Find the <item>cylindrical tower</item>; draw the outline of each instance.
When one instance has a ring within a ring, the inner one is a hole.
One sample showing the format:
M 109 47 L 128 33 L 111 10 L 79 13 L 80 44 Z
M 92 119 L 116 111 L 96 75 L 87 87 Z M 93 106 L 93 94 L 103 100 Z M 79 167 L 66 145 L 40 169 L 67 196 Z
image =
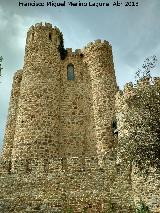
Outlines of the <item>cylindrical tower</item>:
M 52 28 L 51 24 L 46 24 L 43 27 L 41 23 L 31 27 L 27 34 L 25 54 L 25 59 L 19 100 L 16 125 L 12 155 L 12 165 L 13 171 L 21 160 L 27 163 L 35 159 L 42 160 L 57 157 L 59 150 L 59 108 L 60 86 L 60 54 L 58 50 L 60 43 L 60 31 L 56 28 Z
M 13 145 L 14 137 L 16 122 L 18 106 L 18 103 L 20 91 L 20 85 L 22 77 L 23 71 L 24 70 L 18 70 L 15 74 L 13 78 L 13 81 L 11 94 L 9 106 L 7 122 L 6 127 L 4 139 L 4 145 L 3 150 L 2 159 L 5 164 L 6 169 L 9 171 L 10 171 L 11 163 L 11 157 Z
M 84 60 L 87 64 L 91 80 L 92 88 L 92 92 L 94 119 L 94 129 L 96 137 L 97 145 L 97 152 L 100 158 L 104 156 L 106 152 L 110 150 L 114 143 L 114 135 L 112 129 L 112 122 L 115 115 L 115 95 L 117 91 L 117 86 L 114 68 L 112 54 L 112 49 L 107 41 L 96 40 L 94 43 L 90 43 L 84 50 Z

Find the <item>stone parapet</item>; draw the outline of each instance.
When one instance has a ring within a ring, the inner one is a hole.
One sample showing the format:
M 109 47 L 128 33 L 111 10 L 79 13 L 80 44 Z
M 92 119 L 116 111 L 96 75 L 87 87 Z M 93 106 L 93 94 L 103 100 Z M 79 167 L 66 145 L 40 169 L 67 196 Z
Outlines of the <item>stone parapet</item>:
M 62 158 L 56 158 L 48 160 L 48 159 L 44 160 L 32 159 L 21 159 L 12 161 L 12 168 L 10 162 L 1 160 L 0 166 L 1 164 L 1 174 L 5 173 L 12 174 L 19 174 L 23 173 L 24 174 L 35 173 L 39 174 L 44 173 L 48 173 L 67 172 L 71 172 L 71 173 L 75 171 L 79 172 L 84 171 L 99 171 L 100 169 L 107 170 L 114 165 L 115 161 L 107 158 L 108 157 L 104 158 L 103 163 L 103 167 L 100 167 L 99 163 L 99 159 L 96 157 L 87 157 L 82 160 L 82 158 L 78 157 L 72 157 L 65 159 L 66 164 L 64 168 L 64 159 Z
M 4 161 L 7 160 L 7 161 L 10 160 L 11 162 L 11 158 L 13 146 L 14 137 L 16 126 L 17 117 L 18 113 L 18 107 L 20 92 L 20 88 L 23 74 L 23 70 L 18 70 L 15 74 L 13 78 L 13 81 L 11 94 L 9 106 L 7 122 L 6 127 L 4 139 L 4 143 L 2 157 Z
M 137 92 L 140 91 L 148 90 L 150 91 L 152 89 L 156 91 L 160 86 L 160 77 L 156 77 L 152 78 L 145 78 L 138 81 L 137 80 L 137 84 L 133 84 L 132 82 L 126 83 L 124 86 L 124 90 L 122 90 L 116 94 L 117 98 L 124 97 L 124 99 L 130 98 L 131 96 L 136 95 Z

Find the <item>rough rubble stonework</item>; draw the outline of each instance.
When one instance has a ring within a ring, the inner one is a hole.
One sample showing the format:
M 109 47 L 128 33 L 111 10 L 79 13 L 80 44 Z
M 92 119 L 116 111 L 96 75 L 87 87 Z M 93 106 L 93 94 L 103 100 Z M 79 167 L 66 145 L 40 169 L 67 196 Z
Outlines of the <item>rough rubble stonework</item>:
M 114 68 L 111 45 L 106 41 L 97 40 L 93 43 L 89 43 L 83 50 L 78 49 L 74 53 L 71 48 L 66 49 L 68 54 L 62 59 L 60 48 L 62 44 L 62 35 L 57 27 L 53 28 L 51 24 L 47 23 L 43 26 L 41 22 L 29 29 L 27 34 L 24 63 L 23 69 L 16 72 L 14 76 L 7 123 L 4 140 L 4 144 L 0 167 L 0 211 L 5 213 L 12 212 L 20 213 L 31 212 L 51 213 L 54 212 L 86 212 L 90 213 L 103 212 L 130 213 L 135 212 L 135 206 L 142 197 L 151 208 L 154 213 L 160 212 L 159 208 L 160 202 L 158 196 L 159 181 L 158 183 L 159 173 L 151 168 L 147 180 L 142 177 L 137 177 L 136 167 L 132 167 L 126 163 L 118 161 L 117 145 L 118 141 L 117 134 L 113 134 L 116 127 L 113 126 L 117 116 L 119 139 L 123 138 L 127 130 L 123 127 L 124 119 L 127 112 L 127 106 L 125 103 L 125 94 L 116 94 L 118 91 Z M 70 63 L 74 68 L 75 80 L 68 80 L 67 73 Z M 144 191 L 144 198 L 139 190 Z
M 125 161 L 129 160 L 128 156 L 134 158 L 130 167 L 131 171 L 130 175 L 132 187 L 132 193 L 135 205 L 141 200 L 143 200 L 153 212 L 160 212 L 160 178 L 159 159 L 160 155 L 159 150 L 159 145 L 157 145 L 160 141 L 159 135 L 160 125 L 159 127 L 160 115 L 160 77 L 155 77 L 153 78 L 145 78 L 138 81 L 136 85 L 134 85 L 130 82 L 125 85 L 124 91 L 119 91 L 116 95 L 116 108 L 118 132 L 118 139 L 120 150 L 123 152 L 117 151 L 117 163 L 124 164 L 123 160 Z M 133 152 L 137 149 L 136 156 Z M 128 149 L 125 148 L 127 143 Z M 149 157 L 145 158 L 147 154 Z M 155 149 L 152 148 L 156 145 Z M 143 166 L 143 169 L 139 169 Z M 156 156 L 154 159 L 154 154 Z M 149 150 L 146 148 L 149 147 Z M 127 154 L 126 150 L 128 150 Z M 157 152 L 158 156 L 156 154 Z

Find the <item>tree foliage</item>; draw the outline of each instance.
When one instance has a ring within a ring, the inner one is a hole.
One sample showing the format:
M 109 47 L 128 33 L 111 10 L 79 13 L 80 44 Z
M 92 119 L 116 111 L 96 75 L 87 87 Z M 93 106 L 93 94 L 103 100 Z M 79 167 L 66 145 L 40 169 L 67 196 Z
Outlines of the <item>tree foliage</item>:
M 145 170 L 151 166 L 156 168 L 160 168 L 160 81 L 152 83 L 153 79 L 150 75 L 150 71 L 155 65 L 154 63 L 150 63 L 147 59 L 145 64 L 144 62 L 143 66 L 145 70 L 143 78 L 139 75 L 139 83 L 132 89 L 132 93 L 133 93 L 130 97 L 125 100 L 126 107 L 124 112 L 125 116 L 125 120 L 123 126 L 123 130 L 126 130 L 127 133 L 120 138 L 119 146 L 119 150 L 121 158 L 127 160 L 128 162 L 132 162 L 136 164 L 140 169 Z M 153 58 L 155 62 L 155 57 L 153 57 Z
M 136 213 L 150 213 L 148 206 L 146 206 L 146 205 L 142 200 L 139 204 L 139 205 L 136 210 Z
M 131 156 L 131 159 L 142 168 L 148 167 L 149 165 L 152 166 L 160 167 L 160 98 L 159 93 L 160 87 L 151 86 L 147 86 L 136 90 L 136 95 L 130 100 L 128 100 L 128 105 L 130 108 L 130 112 L 127 117 L 128 121 L 129 129 L 129 133 L 127 137 L 126 137 L 129 142 L 128 145 L 129 145 L 128 150 Z
M 143 64 L 141 69 L 137 69 L 139 70 L 135 73 L 135 78 L 136 80 L 140 80 L 146 77 L 149 77 L 150 79 L 151 75 L 151 70 L 156 67 L 157 62 L 157 58 L 154 54 L 153 56 L 151 56 L 145 59 L 144 63 Z

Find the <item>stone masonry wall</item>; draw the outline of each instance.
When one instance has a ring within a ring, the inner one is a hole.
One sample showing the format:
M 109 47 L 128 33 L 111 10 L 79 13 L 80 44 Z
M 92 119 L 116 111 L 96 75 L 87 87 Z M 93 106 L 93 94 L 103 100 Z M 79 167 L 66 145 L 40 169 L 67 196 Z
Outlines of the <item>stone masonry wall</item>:
M 89 212 L 87 213 L 108 212 L 113 211 L 116 213 L 132 213 L 134 208 L 131 196 L 129 199 L 125 196 L 130 190 L 130 184 L 126 184 L 128 180 L 124 176 L 122 180 L 122 173 L 118 175 L 114 157 L 114 153 L 109 157 L 104 159 L 103 164 L 104 168 L 100 170 L 98 163 L 98 158 L 85 158 L 85 167 L 82 167 L 79 163 L 80 159 L 74 157 L 67 159 L 67 170 L 63 170 L 63 164 L 61 159 L 56 159 L 50 162 L 49 169 L 46 173 L 44 165 L 38 165 L 28 173 L 24 170 L 17 174 L 0 174 L 0 186 L 1 190 L 0 201 L 0 208 L 4 213 L 17 212 L 15 213 L 24 212 L 41 212 L 45 213 L 59 212 L 63 213 L 71 211 L 75 213 Z
M 112 54 L 112 49 L 108 42 L 106 41 L 97 40 L 95 43 L 90 43 L 84 50 L 84 61 L 86 62 L 90 77 L 91 81 L 92 93 L 92 98 L 94 118 L 94 128 L 98 155 L 101 157 L 106 154 L 106 152 L 110 150 L 110 148 L 114 146 L 114 138 L 112 128 L 112 122 L 115 116 L 115 99 L 114 97 L 117 91 L 117 87 L 114 68 Z
M 12 90 L 11 95 L 9 107 L 8 113 L 8 117 L 6 127 L 5 135 L 4 139 L 3 156 L 2 156 L 4 160 L 7 165 L 6 166 L 7 170 L 9 170 L 11 166 L 11 158 L 12 150 L 13 146 L 14 138 L 16 123 L 18 107 L 18 103 L 20 92 L 20 85 L 22 78 L 23 70 L 18 70 L 15 74 L 13 80 Z
M 96 153 L 96 149 L 94 139 L 92 135 L 93 129 L 89 130 L 90 126 L 92 125 L 93 115 L 92 108 L 91 110 L 92 105 L 92 101 L 91 97 L 92 95 L 91 84 L 87 68 L 83 60 L 83 55 L 81 54 L 81 50 L 77 50 L 74 54 L 71 49 L 67 49 L 67 57 L 62 61 L 61 72 L 61 90 L 60 113 L 60 127 L 61 137 L 60 141 L 62 153 L 62 156 L 77 156 L 82 157 L 82 161 L 85 156 L 94 156 Z M 67 80 L 67 68 L 68 64 L 72 64 L 74 66 L 74 70 L 75 80 Z
M 114 146 L 115 140 L 112 129 L 112 121 L 115 116 L 114 103 L 114 95 L 117 91 L 117 87 L 113 63 L 111 46 L 107 42 L 98 40 L 96 42 L 85 47 L 84 51 L 78 50 L 73 53 L 71 49 L 67 49 L 67 56 L 62 60 L 60 55 L 59 46 L 61 42 L 61 35 L 59 29 L 48 24 L 44 26 L 40 23 L 30 28 L 27 34 L 24 65 L 19 98 L 18 103 L 16 123 L 12 153 L 12 171 L 17 170 L 18 162 L 23 161 L 23 164 L 29 165 L 31 160 L 42 161 L 47 164 L 48 159 L 62 157 L 65 165 L 66 157 L 73 156 L 81 157 L 81 163 L 84 164 L 84 158 L 88 156 L 95 156 L 97 152 L 99 156 L 104 156 L 109 149 Z M 74 70 L 75 80 L 67 80 L 67 68 L 68 64 L 73 64 Z
M 124 151 L 126 138 L 132 134 L 133 127 L 128 120 L 128 116 L 139 115 L 133 113 L 132 109 L 128 104 L 128 100 L 135 104 L 136 90 L 132 84 L 127 84 L 123 92 L 119 91 L 115 99 L 115 95 L 118 90 L 114 69 L 111 45 L 106 41 L 97 40 L 87 45 L 84 49 L 73 52 L 71 48 L 67 48 L 67 55 L 62 59 L 61 55 L 64 50 L 62 44 L 62 35 L 57 27 L 53 28 L 51 24 L 45 22 L 45 26 L 39 23 L 29 29 L 27 35 L 23 70 L 17 71 L 14 77 L 7 124 L 5 133 L 3 154 L 0 163 L 0 212 L 8 213 L 13 212 L 19 213 L 32 212 L 46 213 L 59 212 L 63 213 L 68 212 L 80 213 L 85 212 L 92 213 L 103 212 L 126 213 L 134 213 L 137 202 L 142 198 L 154 213 L 159 213 L 159 172 L 149 167 L 147 178 L 140 174 L 134 164 L 129 163 L 127 158 L 128 154 Z M 67 64 L 73 64 L 75 80 L 67 80 Z M 159 79 L 155 79 L 154 84 L 148 86 L 156 89 L 156 94 L 159 94 Z M 113 122 L 117 120 L 118 128 L 118 139 L 114 132 Z
M 122 165 L 126 165 L 126 167 L 130 168 L 130 176 L 132 187 L 132 195 L 134 199 L 135 205 L 138 206 L 140 202 L 144 202 L 149 208 L 151 212 L 157 213 L 160 212 L 160 205 L 159 190 L 160 186 L 159 180 L 160 176 L 158 162 L 159 157 L 154 157 L 156 153 L 159 153 L 159 146 L 154 148 L 159 141 L 158 128 L 160 112 L 159 109 L 159 103 L 160 79 L 157 77 L 153 79 L 146 78 L 139 81 L 138 84 L 134 85 L 131 82 L 125 85 L 124 91 L 119 91 L 116 96 L 116 102 L 118 134 L 117 160 L 117 164 Z
M 23 71 L 23 78 L 22 76 L 20 95 L 18 105 L 18 112 L 15 135 L 14 138 L 14 144 L 12 152 L 12 169 L 15 169 L 18 161 L 24 160 L 25 164 L 29 164 L 32 159 L 42 160 L 46 161 L 50 158 L 57 157 L 59 156 L 59 126 L 60 122 L 59 119 L 60 115 L 59 113 L 60 91 L 60 55 L 57 48 L 57 44 L 56 33 L 58 33 L 57 29 L 53 29 L 50 25 L 43 26 L 40 24 L 31 28 L 28 34 L 25 52 L 25 61 Z
M 159 198 L 160 192 L 160 171 L 154 168 L 155 167 L 150 167 L 147 173 L 148 174 L 144 174 L 135 166 L 133 166 L 132 171 L 132 184 L 133 196 L 136 207 L 137 206 L 139 205 L 140 201 L 142 201 L 148 206 L 150 210 L 155 213 L 159 213 L 160 211 L 160 196 Z

